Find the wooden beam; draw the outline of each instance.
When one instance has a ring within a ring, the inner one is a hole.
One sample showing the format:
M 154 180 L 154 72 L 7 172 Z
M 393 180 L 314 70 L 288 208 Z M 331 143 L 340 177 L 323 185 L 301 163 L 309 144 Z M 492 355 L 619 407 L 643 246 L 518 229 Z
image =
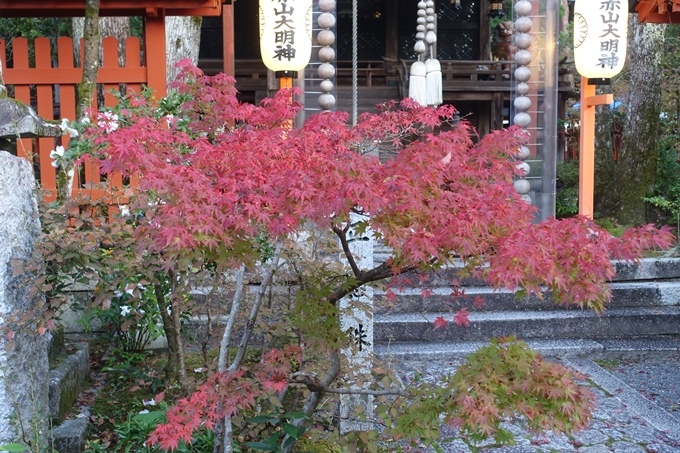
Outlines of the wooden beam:
M 385 57 L 396 61 L 399 58 L 398 53 L 398 11 L 399 1 L 388 0 L 385 7 L 386 35 L 386 44 Z
M 663 24 L 661 23 L 670 24 L 680 24 L 680 12 L 672 12 L 672 11 L 665 14 L 654 13 L 650 13 L 642 20 L 639 22 L 650 23 L 656 23 Z
M 657 5 L 661 0 L 645 0 L 640 2 L 639 2 L 635 8 L 638 14 L 638 18 L 639 22 L 644 22 L 647 16 L 656 9 Z
M 3 76 L 6 84 L 33 84 L 40 85 L 69 84 L 78 83 L 82 76 L 82 68 L 43 68 L 37 74 L 34 68 L 8 68 L 3 71 Z M 97 83 L 142 83 L 146 81 L 146 68 L 101 68 L 97 78 Z
M 152 17 L 146 16 L 144 19 L 144 47 L 145 65 L 148 72 L 147 79 L 147 85 L 154 90 L 154 96 L 158 100 L 166 96 L 166 58 L 165 35 L 165 15 L 162 9 L 157 17 Z
M 234 37 L 234 7 L 232 3 L 222 5 L 223 45 L 223 70 L 224 74 L 235 77 L 235 60 Z
M 585 104 L 587 107 L 591 107 L 599 105 L 610 105 L 613 101 L 613 94 L 603 94 L 599 95 L 595 95 L 586 97 Z
M 157 9 L 165 9 L 165 16 L 219 16 L 221 12 L 221 0 L 101 0 L 100 16 L 144 16 L 148 8 Z M 0 10 L 0 17 L 84 17 L 84 2 L 80 0 L 2 0 Z
M 479 54 L 476 56 L 481 60 L 492 59 L 491 48 L 490 19 L 488 15 L 489 9 L 489 2 L 485 0 L 476 1 L 475 7 L 479 9 L 479 29 L 478 33 L 479 45 Z
M 493 99 L 491 105 L 491 130 L 499 130 L 503 129 L 503 115 L 504 97 L 503 92 L 494 92 L 493 95 Z
M 172 8 L 177 9 L 200 8 L 220 8 L 220 0 L 101 0 L 100 10 L 130 9 L 151 8 Z M 2 5 L 2 10 L 21 9 L 67 9 L 84 10 L 84 3 L 80 0 L 3 0 Z

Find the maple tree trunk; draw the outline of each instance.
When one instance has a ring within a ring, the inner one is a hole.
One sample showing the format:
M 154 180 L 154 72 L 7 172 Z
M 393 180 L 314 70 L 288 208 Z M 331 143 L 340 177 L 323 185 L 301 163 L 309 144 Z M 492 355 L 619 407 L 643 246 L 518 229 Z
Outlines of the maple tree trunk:
M 200 41 L 200 32 L 202 21 L 202 17 L 195 17 L 167 16 L 165 20 L 166 22 L 166 79 L 168 83 L 173 82 L 179 71 L 174 65 L 182 59 L 189 58 L 195 66 L 198 60 Z
M 612 214 L 621 225 L 639 225 L 646 222 L 644 197 L 653 191 L 656 182 L 657 160 L 657 146 L 663 75 L 661 68 L 661 58 L 663 51 L 665 24 L 639 24 L 636 15 L 630 15 L 629 24 L 630 88 L 628 99 L 627 113 L 623 129 L 623 141 L 617 165 L 617 176 L 614 183 L 617 187 L 609 192 L 615 202 L 616 209 Z
M 229 317 L 222 336 L 219 353 L 218 364 L 218 372 L 224 372 L 227 370 L 229 354 L 229 340 L 231 336 L 236 319 L 240 310 L 240 304 L 242 297 L 244 285 L 245 266 L 241 265 L 236 273 L 236 286 Z M 222 423 L 216 423 L 214 430 L 215 434 L 214 453 L 232 453 L 232 428 L 230 416 L 226 416 Z
M 100 38 L 111 36 L 116 38 L 119 44 L 118 63 L 121 67 L 125 66 L 125 39 L 131 36 L 131 32 L 130 21 L 128 17 L 100 17 L 99 22 Z M 80 38 L 82 38 L 84 33 L 84 18 L 77 17 L 72 19 L 74 56 L 78 62 L 80 58 Z M 102 51 L 101 46 L 99 48 L 100 58 L 102 58 Z
M 161 284 L 155 284 L 154 289 L 160 313 L 163 323 L 163 327 L 168 343 L 168 361 L 165 368 L 165 387 L 169 386 L 173 382 L 178 382 L 182 388 L 185 384 L 184 356 L 181 339 L 179 319 L 179 310 L 174 305 L 172 300 L 167 301 Z
M 100 0 L 87 0 L 83 22 L 84 53 L 82 65 L 83 69 L 81 81 L 77 87 L 76 119 L 81 120 L 85 117 L 96 89 L 96 81 L 100 64 L 99 49 L 100 34 L 99 29 L 99 16 Z M 57 203 L 62 205 L 71 199 L 75 162 L 68 162 L 60 166 L 57 173 Z M 73 137 L 72 140 L 78 140 L 82 139 Z
M 87 110 L 91 105 L 91 101 L 96 88 L 96 81 L 100 64 L 99 50 L 100 44 L 99 14 L 100 0 L 86 0 L 86 6 L 83 30 L 84 46 L 84 55 L 82 64 L 83 70 L 81 82 L 77 87 L 78 97 L 78 101 L 76 115 L 79 120 L 83 118 Z
M 118 65 L 123 68 L 126 64 L 125 55 L 125 41 L 131 34 L 130 21 L 128 17 L 99 17 L 100 43 L 102 38 L 111 36 L 116 38 L 118 42 Z M 74 55 L 77 62 L 80 58 L 80 40 L 83 36 L 84 30 L 84 18 L 72 18 Z M 98 104 L 102 105 L 104 97 L 104 87 L 101 85 L 97 87 Z M 99 49 L 100 62 L 103 58 L 102 46 L 100 44 Z

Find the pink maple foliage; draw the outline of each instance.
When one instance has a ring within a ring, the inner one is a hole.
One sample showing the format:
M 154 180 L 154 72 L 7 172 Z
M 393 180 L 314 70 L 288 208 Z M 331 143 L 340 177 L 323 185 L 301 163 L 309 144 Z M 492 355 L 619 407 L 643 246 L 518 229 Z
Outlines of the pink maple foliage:
M 387 104 L 379 114 L 364 114 L 354 128 L 347 125 L 347 113 L 329 112 L 313 116 L 298 130 L 288 126 L 302 105 L 290 101 L 291 92 L 284 90 L 257 106 L 236 102 L 234 80 L 223 75 L 207 77 L 188 64 L 173 87 L 183 98 L 177 118 L 159 117 L 143 97 L 133 99 L 136 108 L 122 114 L 120 127 L 95 139 L 105 158 L 102 171 L 118 171 L 136 179 L 140 203 L 136 206 L 147 218 L 136 231 L 139 249 L 174 257 L 167 266 L 177 265 L 183 256 L 199 250 L 212 253 L 232 267 L 254 259 L 252 237 L 264 233 L 271 238 L 284 237 L 312 226 L 330 231 L 348 221 L 351 213 L 366 214 L 372 233 L 378 235 L 394 250 L 394 258 L 379 268 L 355 274 L 351 285 L 341 284 L 328 300 L 330 304 L 362 285 L 413 270 L 427 272 L 451 263 L 455 256 L 462 261 L 465 271 L 499 288 L 522 289 L 539 295 L 546 286 L 557 300 L 601 311 L 610 294 L 605 283 L 614 275 L 610 258 L 637 259 L 645 248 L 670 246 L 672 238 L 667 228 L 640 227 L 617 239 L 585 217 L 534 223 L 534 209 L 519 198 L 512 184 L 516 169 L 513 158 L 525 136 L 516 128 L 493 132 L 475 143 L 471 126 L 464 122 L 453 126 L 454 108 L 447 105 L 437 108 L 423 107 L 408 99 Z M 237 374 L 212 376 L 196 393 L 168 412 L 168 424 L 159 426 L 149 439 L 163 448 L 176 448 L 180 440 L 190 441 L 192 431 L 252 405 L 255 396 L 264 390 L 283 390 L 294 352 L 269 351 L 257 376 L 264 389 Z M 367 151 L 387 142 L 399 151 L 394 158 L 384 163 Z M 459 326 L 469 325 L 469 312 L 464 307 L 452 318 Z M 445 328 L 447 321 L 439 316 L 433 327 Z

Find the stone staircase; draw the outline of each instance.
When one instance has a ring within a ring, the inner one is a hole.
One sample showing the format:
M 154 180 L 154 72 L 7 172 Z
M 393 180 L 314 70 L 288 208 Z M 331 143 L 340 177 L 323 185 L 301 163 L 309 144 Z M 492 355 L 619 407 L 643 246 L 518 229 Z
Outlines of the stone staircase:
M 50 440 L 55 450 L 64 453 L 80 453 L 83 449 L 83 445 L 87 428 L 88 409 L 84 407 L 75 407 L 79 394 L 90 384 L 89 346 L 86 342 L 70 343 L 65 342 L 63 330 L 54 331 L 50 344 L 49 356 L 50 362 L 48 400 L 50 424 L 53 427 Z M 68 413 L 76 415 L 70 418 L 66 418 Z
M 460 359 L 493 337 L 515 335 L 547 355 L 565 356 L 614 354 L 625 349 L 632 350 L 630 339 L 646 336 L 662 343 L 669 338 L 672 350 L 678 350 L 678 343 L 673 336 L 680 336 L 680 259 L 644 259 L 640 265 L 616 263 L 617 276 L 611 284 L 612 299 L 604 313 L 598 316 L 594 311 L 555 306 L 549 293 L 541 300 L 535 296 L 519 300 L 509 291 L 495 291 L 475 281 L 461 282 L 469 299 L 461 301 L 460 307 L 467 306 L 471 312 L 470 325 L 464 328 L 452 323 L 441 329 L 434 329 L 433 322 L 439 315 L 451 320 L 451 310 L 455 311 L 459 308 L 451 302 L 452 287 L 447 283 L 455 278 L 455 269 L 444 270 L 431 278 L 428 284 L 434 287 L 431 295 L 423 299 L 419 285 L 394 292 L 397 296 L 392 304 L 387 304 L 384 293 L 376 292 L 374 335 L 375 351 L 382 356 L 389 355 L 404 361 L 453 360 Z M 482 297 L 486 304 L 482 309 L 472 309 L 472 299 L 476 296 Z M 379 245 L 376 248 L 376 262 L 390 252 Z

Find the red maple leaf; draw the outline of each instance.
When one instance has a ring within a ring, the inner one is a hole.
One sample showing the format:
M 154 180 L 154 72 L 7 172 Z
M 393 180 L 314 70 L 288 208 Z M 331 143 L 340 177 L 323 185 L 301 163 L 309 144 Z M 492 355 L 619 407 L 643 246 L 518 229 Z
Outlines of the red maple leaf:
M 456 314 L 453 318 L 457 325 L 465 327 L 470 324 L 469 318 L 468 318 L 470 313 L 467 309 L 466 307 L 462 307 Z
M 486 304 L 485 300 L 479 295 L 476 295 L 473 300 L 473 304 L 474 308 L 483 308 Z
M 288 384 L 286 376 L 280 374 L 276 374 L 271 377 L 271 379 L 267 379 L 263 380 L 262 384 L 265 389 L 274 391 L 279 392 L 285 389 Z
M 445 328 L 448 323 L 442 316 L 438 316 L 433 322 L 435 330 L 441 328 Z

